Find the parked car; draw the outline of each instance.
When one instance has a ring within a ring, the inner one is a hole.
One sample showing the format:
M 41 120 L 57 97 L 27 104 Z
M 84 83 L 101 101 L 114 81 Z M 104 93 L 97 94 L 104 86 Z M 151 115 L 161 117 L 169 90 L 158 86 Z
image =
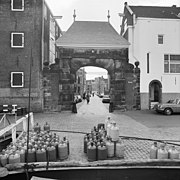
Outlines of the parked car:
M 170 100 L 166 103 L 159 103 L 155 105 L 153 109 L 157 112 L 160 113 L 162 113 L 166 115 L 170 115 L 174 113 L 180 113 L 180 99 L 173 99 L 175 100 Z
M 108 95 L 104 95 L 102 99 L 102 103 L 110 103 L 110 96 Z

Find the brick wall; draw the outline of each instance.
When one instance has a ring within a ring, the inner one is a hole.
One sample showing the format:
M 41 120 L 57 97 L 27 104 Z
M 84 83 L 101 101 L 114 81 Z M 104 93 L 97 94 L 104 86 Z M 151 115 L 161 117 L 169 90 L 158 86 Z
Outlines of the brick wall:
M 0 69 L 0 103 L 2 104 L 6 103 L 10 104 L 15 103 L 21 106 L 27 106 L 28 102 L 29 74 L 30 61 L 32 58 L 32 81 L 31 85 L 32 89 L 32 96 L 31 100 L 32 104 L 32 111 L 38 111 L 42 110 L 42 97 L 41 68 L 41 39 L 42 5 L 42 1 L 30 0 L 25 0 L 25 10 L 21 12 L 11 11 L 11 0 L 1 0 L 0 7 L 0 60 L 1 64 Z M 11 88 L 10 83 L 10 73 L 16 71 L 24 72 L 24 88 Z M 11 32 L 20 32 L 24 33 L 25 39 L 25 43 L 24 48 L 11 48 Z

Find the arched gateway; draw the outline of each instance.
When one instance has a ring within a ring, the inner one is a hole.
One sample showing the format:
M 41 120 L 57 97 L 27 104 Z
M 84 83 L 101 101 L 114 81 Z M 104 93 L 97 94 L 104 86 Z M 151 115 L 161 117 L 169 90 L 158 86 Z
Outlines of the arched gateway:
M 109 22 L 78 21 L 74 21 L 74 22 L 65 34 L 57 40 L 56 44 L 59 49 L 59 59 L 56 59 L 56 63 L 44 68 L 44 85 L 45 83 L 44 108 L 46 110 L 70 110 L 71 108 L 74 97 L 74 91 L 75 75 L 77 70 L 82 67 L 87 66 L 94 66 L 103 68 L 107 70 L 110 78 L 110 87 L 109 91 L 111 99 L 115 109 L 122 108 L 132 109 L 133 108 L 139 108 L 139 76 L 140 72 L 137 64 L 136 68 L 128 62 L 128 49 L 129 43 L 122 37 L 116 32 Z

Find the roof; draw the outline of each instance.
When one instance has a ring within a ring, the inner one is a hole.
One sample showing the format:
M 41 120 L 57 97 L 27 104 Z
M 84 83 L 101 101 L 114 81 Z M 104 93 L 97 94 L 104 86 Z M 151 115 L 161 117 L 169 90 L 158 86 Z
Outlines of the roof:
M 131 10 L 132 10 L 134 14 L 135 13 L 137 17 L 143 17 L 156 18 L 173 19 L 180 19 L 180 7 L 173 6 L 171 7 L 166 7 L 150 6 L 129 6 Z M 178 15 L 179 13 L 179 17 Z
M 100 49 L 104 48 L 111 49 L 117 49 L 126 48 L 129 46 L 129 42 L 117 33 L 117 32 L 112 26 L 109 22 L 89 21 L 74 21 L 74 22 L 70 27 L 65 34 L 56 41 L 56 45 L 60 47 L 67 48 L 93 48 Z

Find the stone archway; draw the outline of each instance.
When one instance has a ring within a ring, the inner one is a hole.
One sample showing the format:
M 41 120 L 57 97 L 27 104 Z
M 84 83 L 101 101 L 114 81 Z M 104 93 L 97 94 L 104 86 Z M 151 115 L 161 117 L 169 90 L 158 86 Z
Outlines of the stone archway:
M 123 108 L 130 109 L 134 108 L 139 109 L 140 107 L 140 95 L 139 91 L 140 77 L 140 71 L 137 64 L 134 69 L 134 65 L 130 64 L 128 58 L 128 48 L 129 44 L 126 39 L 119 35 L 111 25 L 109 22 L 80 21 L 74 21 L 74 22 L 64 35 L 57 40 L 56 44 L 59 51 L 58 55 L 59 59 L 55 64 L 48 66 L 47 63 L 44 72 L 44 81 L 46 85 L 44 88 L 44 109 L 47 110 L 55 109 L 67 110 L 71 110 L 71 106 L 74 99 L 74 92 L 75 74 L 78 69 L 85 66 L 94 66 L 103 68 L 107 70 L 110 77 L 110 92 L 111 102 L 115 109 Z
M 162 101 L 162 85 L 160 81 L 158 80 L 152 80 L 149 84 L 149 109 L 151 109 L 154 104 L 157 103 L 161 103 Z

